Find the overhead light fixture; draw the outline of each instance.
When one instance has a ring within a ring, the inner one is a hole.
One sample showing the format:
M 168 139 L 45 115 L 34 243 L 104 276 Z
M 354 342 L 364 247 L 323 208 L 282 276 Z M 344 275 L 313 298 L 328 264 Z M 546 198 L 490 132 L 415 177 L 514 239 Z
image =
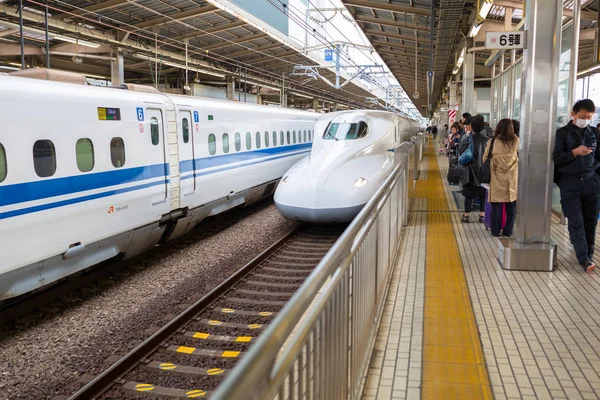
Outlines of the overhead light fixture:
M 485 19 L 489 13 L 493 5 L 493 1 L 491 0 L 486 0 L 480 5 L 479 16 L 483 19 Z
M 80 45 L 93 48 L 99 48 L 100 46 L 101 45 L 69 37 L 57 34 L 53 35 L 52 36 L 53 39 L 59 40 Z
M 471 28 L 468 34 L 469 37 L 476 37 L 478 33 L 482 26 L 482 24 L 474 24 Z
M 83 62 L 83 59 L 77 55 L 76 55 L 71 58 L 73 62 L 80 64 Z
M 453 75 L 457 73 L 460 69 L 464 60 L 465 50 L 464 46 L 461 51 L 461 53 L 457 61 L 457 63 L 454 70 L 453 71 Z

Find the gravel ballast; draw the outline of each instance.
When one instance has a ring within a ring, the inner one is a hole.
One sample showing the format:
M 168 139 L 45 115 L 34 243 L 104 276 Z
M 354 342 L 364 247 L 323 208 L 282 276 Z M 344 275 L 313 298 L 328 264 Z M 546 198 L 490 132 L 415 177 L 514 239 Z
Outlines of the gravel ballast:
M 143 259 L 144 268 L 117 278 L 108 278 L 99 283 L 100 288 L 83 300 L 80 293 L 71 294 L 59 302 L 50 303 L 45 309 L 22 318 L 17 325 L 2 327 L 0 331 L 0 399 L 50 399 L 58 395 L 70 395 L 82 385 L 79 380 L 83 374 L 96 374 L 109 365 L 106 358 L 123 355 L 149 336 L 149 328 L 162 326 L 175 314 L 179 313 L 181 303 L 190 303 L 206 293 L 293 228 L 295 224 L 282 218 L 271 203 L 256 206 L 256 212 L 224 230 L 186 246 L 174 246 L 168 255 Z

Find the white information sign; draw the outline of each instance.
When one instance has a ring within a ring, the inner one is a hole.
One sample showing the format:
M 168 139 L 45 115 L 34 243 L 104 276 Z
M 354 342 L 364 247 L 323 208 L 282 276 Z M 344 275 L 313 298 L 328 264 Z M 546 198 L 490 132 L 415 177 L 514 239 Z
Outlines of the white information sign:
M 485 49 L 523 49 L 525 45 L 525 31 L 501 32 L 491 32 L 487 31 L 486 34 Z

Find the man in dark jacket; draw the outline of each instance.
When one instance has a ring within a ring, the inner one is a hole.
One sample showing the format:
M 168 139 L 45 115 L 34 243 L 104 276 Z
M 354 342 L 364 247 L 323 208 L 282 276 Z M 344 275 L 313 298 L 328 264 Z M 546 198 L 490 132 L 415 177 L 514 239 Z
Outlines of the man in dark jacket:
M 464 223 L 470 223 L 469 213 L 473 210 L 473 204 L 475 199 L 479 199 L 479 222 L 484 223 L 484 217 L 486 189 L 480 185 L 479 179 L 483 162 L 483 157 L 487 143 L 488 138 L 485 134 L 485 124 L 482 116 L 477 115 L 468 119 L 473 132 L 460 142 L 458 150 L 459 155 L 463 153 L 472 142 L 473 159 L 469 164 L 465 166 L 461 182 L 463 189 L 462 193 L 465 198 L 465 208 L 463 216 L 460 220 Z
M 553 154 L 555 165 L 555 180 L 560 189 L 563 213 L 568 220 L 568 230 L 578 261 L 585 271 L 590 272 L 596 267 L 592 259 L 594 249 L 595 235 L 600 207 L 600 178 L 598 174 L 600 167 L 600 150 L 598 146 L 599 136 L 598 130 L 589 125 L 595 112 L 595 105 L 591 100 L 585 99 L 575 103 L 572 114 L 573 118 L 567 125 L 557 130 L 555 147 Z

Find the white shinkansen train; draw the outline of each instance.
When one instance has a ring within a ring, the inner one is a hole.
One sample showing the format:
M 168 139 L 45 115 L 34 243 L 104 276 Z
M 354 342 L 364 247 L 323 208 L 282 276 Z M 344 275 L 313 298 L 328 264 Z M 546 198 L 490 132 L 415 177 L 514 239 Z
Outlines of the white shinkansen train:
M 310 154 L 302 159 L 287 172 L 276 190 L 274 198 L 277 209 L 287 219 L 313 223 L 350 222 L 379 188 L 392 171 L 396 164 L 394 150 L 420 131 L 418 122 L 393 113 L 381 111 L 356 110 L 325 114 L 316 121 L 314 140 Z
M 162 94 L 150 88 L 130 85 L 125 88 L 104 88 L 11 76 L 0 76 L 0 255 L 0 301 L 23 294 L 106 260 L 132 257 L 157 244 L 177 237 L 189 231 L 203 219 L 243 204 L 247 205 L 272 194 L 284 172 L 309 152 L 318 113 L 184 96 Z

